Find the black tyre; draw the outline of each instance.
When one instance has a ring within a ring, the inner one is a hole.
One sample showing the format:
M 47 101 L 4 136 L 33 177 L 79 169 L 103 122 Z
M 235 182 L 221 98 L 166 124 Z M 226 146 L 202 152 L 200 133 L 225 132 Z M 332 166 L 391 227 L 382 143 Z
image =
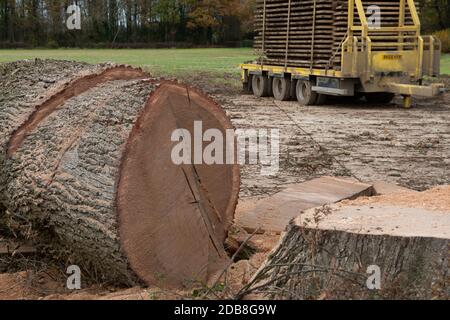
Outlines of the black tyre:
M 274 78 L 273 81 L 273 86 L 272 84 L 274 98 L 279 101 L 285 101 L 289 100 L 290 96 L 291 85 L 291 81 L 290 79 L 280 78 Z
M 387 104 L 391 102 L 395 98 L 395 94 L 391 93 L 385 93 L 381 92 L 383 93 L 365 93 L 365 97 L 367 102 L 375 104 Z
M 306 80 L 298 80 L 296 87 L 296 94 L 298 102 L 302 105 L 307 106 L 313 105 L 317 103 L 318 97 L 319 95 L 315 92 L 312 91 L 312 84 L 310 81 Z
M 261 75 L 253 75 L 252 78 L 252 86 L 253 94 L 258 97 L 266 97 L 268 96 L 269 88 L 269 78 L 265 76 Z

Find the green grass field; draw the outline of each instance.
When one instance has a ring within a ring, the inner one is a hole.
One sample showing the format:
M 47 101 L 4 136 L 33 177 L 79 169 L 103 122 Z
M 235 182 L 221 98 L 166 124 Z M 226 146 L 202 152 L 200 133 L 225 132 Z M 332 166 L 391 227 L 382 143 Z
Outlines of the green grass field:
M 7 50 L 0 50 L 0 62 L 7 62 L 24 59 L 43 58 L 62 59 L 80 61 L 91 63 L 112 62 L 144 67 L 156 75 L 162 74 L 175 76 L 197 72 L 238 73 L 239 68 L 239 64 L 252 59 L 254 51 L 250 48 L 226 49 L 207 48 L 205 49 L 125 49 L 121 50 L 103 49 L 67 49 L 45 50 L 23 50 L 19 49 Z
M 184 76 L 195 72 L 222 73 L 238 74 L 238 65 L 254 58 L 252 48 L 229 49 L 215 48 L 208 48 L 206 49 L 133 49 L 129 50 L 125 49 L 121 50 L 103 49 L 85 49 L 25 50 L 18 49 L 6 50 L 0 50 L 0 62 L 7 62 L 24 59 L 43 58 L 63 59 L 81 61 L 92 63 L 99 63 L 108 61 L 144 67 L 156 75 L 177 76 Z M 444 54 L 442 60 L 442 74 L 450 74 L 450 54 Z
M 441 65 L 441 73 L 443 74 L 450 75 L 450 54 L 445 54 L 442 56 Z

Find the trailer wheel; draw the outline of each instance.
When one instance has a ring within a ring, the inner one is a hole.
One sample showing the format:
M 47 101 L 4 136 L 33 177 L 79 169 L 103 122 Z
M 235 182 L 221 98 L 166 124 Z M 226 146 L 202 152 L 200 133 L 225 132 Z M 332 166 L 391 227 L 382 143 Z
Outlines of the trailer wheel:
M 313 105 L 317 102 L 318 98 L 318 94 L 316 92 L 312 91 L 312 84 L 310 81 L 306 80 L 298 80 L 296 88 L 296 91 L 297 99 L 301 105 L 308 106 Z
M 273 81 L 273 87 L 272 85 L 274 98 L 279 101 L 285 101 L 289 100 L 290 96 L 291 81 L 290 79 L 282 78 L 274 78 Z
M 266 97 L 268 96 L 269 88 L 269 78 L 262 75 L 253 75 L 252 78 L 252 89 L 255 96 L 260 97 Z
M 365 93 L 365 97 L 367 102 L 375 104 L 387 104 L 391 102 L 395 98 L 395 94 L 391 93 L 387 93 L 383 92 L 379 93 L 378 92 L 376 93 Z

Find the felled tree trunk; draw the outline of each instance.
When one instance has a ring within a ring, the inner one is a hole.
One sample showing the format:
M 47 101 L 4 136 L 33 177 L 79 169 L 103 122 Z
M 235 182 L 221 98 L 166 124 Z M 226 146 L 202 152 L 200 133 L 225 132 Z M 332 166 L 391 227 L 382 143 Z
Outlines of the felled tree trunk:
M 392 206 L 342 207 L 334 206 L 308 211 L 290 224 L 280 243 L 272 253 L 250 283 L 240 294 L 240 298 L 250 293 L 275 299 L 449 299 L 449 223 L 448 214 L 421 209 L 401 208 Z
M 63 101 L 58 107 L 50 109 L 29 126 L 23 125 L 20 139 L 13 135 L 10 139 L 2 172 L 2 180 L 5 187 L 5 206 L 31 223 L 38 237 L 67 251 L 71 262 L 96 273 L 100 280 L 131 284 L 139 278 L 148 284 L 166 286 L 187 286 L 195 282 L 206 283 L 228 260 L 223 244 L 232 221 L 239 191 L 239 168 L 235 165 L 175 165 L 170 156 L 175 143 L 170 140 L 175 129 L 185 129 L 193 133 L 194 121 L 203 121 L 204 130 L 215 128 L 223 132 L 232 126 L 222 109 L 202 94 L 175 83 L 152 80 L 123 80 L 105 82 Z

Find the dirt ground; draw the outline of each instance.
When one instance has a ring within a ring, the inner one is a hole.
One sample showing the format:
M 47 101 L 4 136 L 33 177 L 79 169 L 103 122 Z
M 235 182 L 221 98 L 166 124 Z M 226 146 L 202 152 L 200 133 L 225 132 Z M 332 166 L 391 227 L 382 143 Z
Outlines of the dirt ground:
M 169 291 L 155 287 L 149 288 L 117 288 L 105 285 L 86 285 L 86 289 L 78 291 L 68 291 L 65 287 L 66 276 L 55 266 L 49 267 L 41 263 L 41 269 L 30 270 L 7 274 L 0 274 L 0 300 L 125 300 L 208 299 L 232 299 L 244 285 L 248 283 L 271 251 L 279 242 L 281 236 L 274 234 L 260 234 L 250 235 L 237 226 L 230 231 L 230 237 L 238 245 L 246 243 L 245 249 L 239 255 L 236 261 L 227 271 L 220 281 L 214 284 L 210 290 L 204 287 L 183 291 Z M 342 206 L 354 205 L 358 206 L 370 204 L 394 204 L 398 206 L 425 208 L 442 212 L 450 212 L 450 186 L 441 186 L 419 193 L 411 191 L 368 198 L 364 197 L 351 201 L 343 201 Z M 246 299 L 261 298 L 263 297 L 249 295 Z
M 210 283 L 209 287 L 200 285 L 193 289 L 172 291 L 155 287 L 149 288 L 118 288 L 107 284 L 101 285 L 92 283 L 89 279 L 85 283 L 82 277 L 82 290 L 76 291 L 71 291 L 66 288 L 66 276 L 60 267 L 51 263 L 45 264 L 40 261 L 37 266 L 31 264 L 40 258 L 36 256 L 17 256 L 10 261 L 17 263 L 19 259 L 24 263 L 22 271 L 0 274 L 0 300 L 162 300 L 211 299 L 232 299 L 244 285 L 248 283 L 252 277 L 278 242 L 280 236 L 276 234 L 260 234 L 250 235 L 238 227 L 234 227 L 230 233 L 230 238 L 238 246 L 244 243 L 245 247 L 236 257 L 236 263 L 232 264 L 223 274 L 216 276 L 221 276 L 220 281 Z
M 343 201 L 341 202 L 343 206 L 348 204 L 358 206 L 378 204 L 386 204 L 404 207 L 424 208 L 433 211 L 450 212 L 450 185 L 441 186 L 428 190 L 424 192 L 411 194 L 412 193 L 407 192 L 376 197 L 363 197 L 353 201 Z
M 216 95 L 229 114 L 237 128 L 279 129 L 281 134 L 280 153 L 280 173 L 274 177 L 260 176 L 258 166 L 244 166 L 241 197 L 262 196 L 279 191 L 286 184 L 302 182 L 322 175 L 341 176 L 352 176 L 366 182 L 381 180 L 420 191 L 436 186 L 450 184 L 450 93 L 431 99 L 414 99 L 415 107 L 409 110 L 402 109 L 400 97 L 391 105 L 369 105 L 363 101 L 333 100 L 322 106 L 303 107 L 294 102 L 279 102 L 269 98 L 259 99 L 249 95 Z
M 288 184 L 303 182 L 321 176 L 352 176 L 366 182 L 382 180 L 420 191 L 441 185 L 450 185 L 450 93 L 435 99 L 416 99 L 414 108 L 407 110 L 402 108 L 400 99 L 387 106 L 369 105 L 362 101 L 333 100 L 322 106 L 302 107 L 295 102 L 279 102 L 269 98 L 262 99 L 236 92 L 235 88 L 230 89 L 212 88 L 202 79 L 197 85 L 211 93 L 223 106 L 238 129 L 279 129 L 281 134 L 280 151 L 280 172 L 275 176 L 261 176 L 259 166 L 243 166 L 242 171 L 242 181 L 241 198 L 260 198 L 280 191 Z M 119 289 L 106 286 L 94 286 L 76 293 L 65 290 L 65 274 L 57 267 L 45 268 L 23 268 L 12 273 L 0 275 L 0 299 L 79 299 L 142 300 L 232 297 L 233 293 L 246 283 L 278 241 L 279 236 L 271 234 L 254 235 L 246 247 L 252 253 L 233 265 L 226 280 L 218 283 L 212 290 L 201 288 L 184 292 L 168 292 L 157 288 L 147 289 L 136 288 L 128 289 Z M 230 234 L 240 245 L 249 235 L 236 227 Z M 437 189 L 443 197 L 448 197 L 448 189 Z

